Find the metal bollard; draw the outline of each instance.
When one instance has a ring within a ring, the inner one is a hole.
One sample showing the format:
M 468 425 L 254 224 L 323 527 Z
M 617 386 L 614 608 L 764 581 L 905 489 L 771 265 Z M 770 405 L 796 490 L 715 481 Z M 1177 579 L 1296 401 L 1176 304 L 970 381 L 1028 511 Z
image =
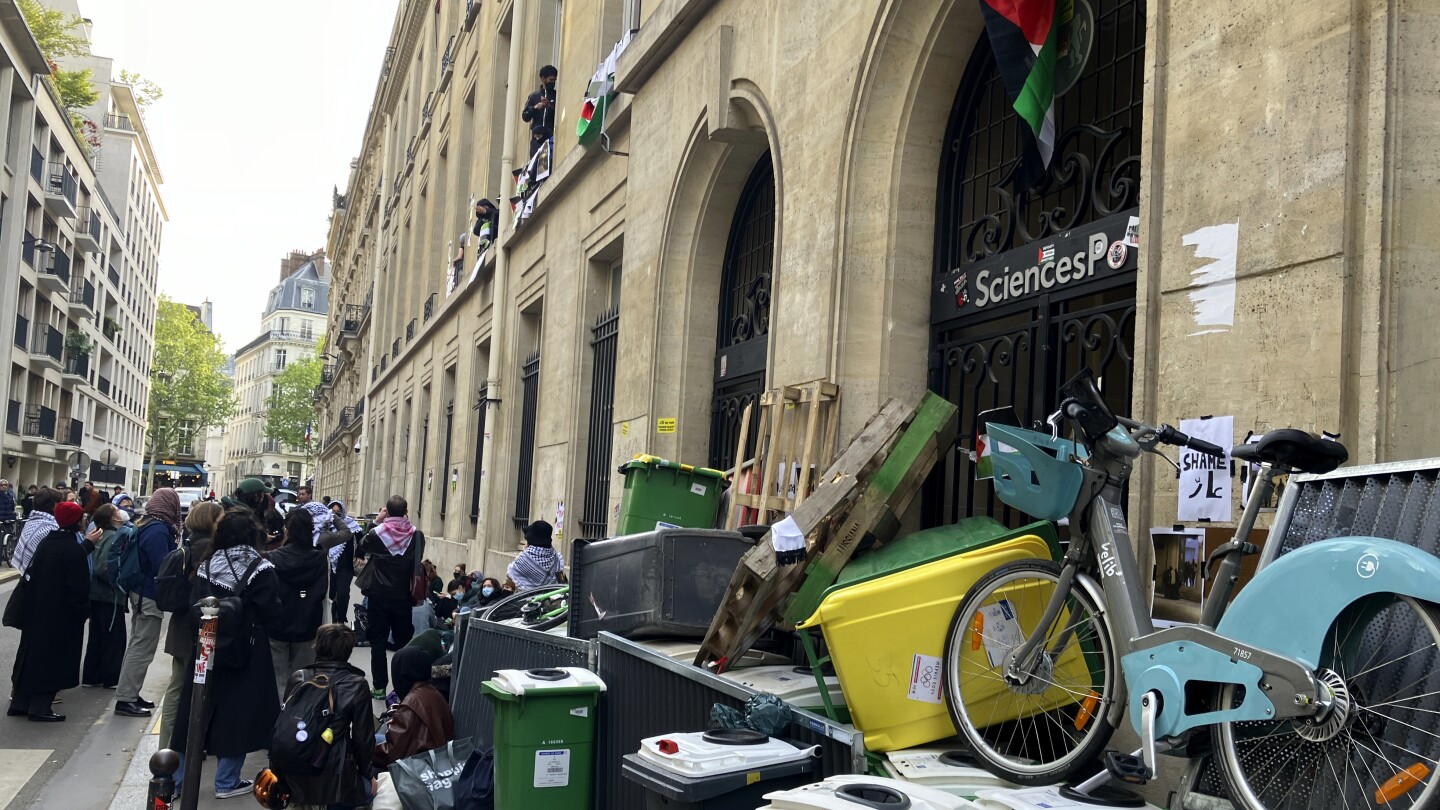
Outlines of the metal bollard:
M 149 767 L 152 774 L 146 806 L 147 810 L 171 810 L 175 792 L 175 774 L 179 768 L 179 753 L 169 749 L 163 749 L 153 754 L 149 761 Z
M 206 597 L 200 602 L 202 619 L 197 641 L 190 714 L 187 729 L 187 741 L 185 755 L 185 766 L 181 802 L 181 810 L 198 810 L 199 786 L 203 762 L 206 727 L 205 707 L 207 694 L 206 680 L 214 660 L 219 609 L 219 600 L 213 597 Z

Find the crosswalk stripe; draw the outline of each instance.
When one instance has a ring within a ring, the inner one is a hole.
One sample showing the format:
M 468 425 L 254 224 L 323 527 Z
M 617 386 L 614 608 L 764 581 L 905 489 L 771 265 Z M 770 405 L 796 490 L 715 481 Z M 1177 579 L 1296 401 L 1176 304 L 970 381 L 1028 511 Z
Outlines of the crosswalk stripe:
M 50 756 L 54 753 L 54 749 L 0 749 L 0 807 L 7 807 Z

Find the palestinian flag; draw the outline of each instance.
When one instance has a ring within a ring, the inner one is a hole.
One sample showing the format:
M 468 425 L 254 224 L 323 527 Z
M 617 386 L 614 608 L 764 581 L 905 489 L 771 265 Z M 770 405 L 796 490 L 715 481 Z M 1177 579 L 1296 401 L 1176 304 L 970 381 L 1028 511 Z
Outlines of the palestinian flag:
M 987 31 L 999 70 L 1015 110 L 1028 125 L 1033 136 L 1033 144 L 1042 167 L 1049 168 L 1056 141 L 1054 94 L 1055 65 L 1062 30 L 1073 16 L 1073 0 L 980 0 Z M 1038 181 L 1038 167 L 1026 173 Z
M 587 88 L 584 102 L 577 123 L 577 137 L 580 145 L 588 145 L 596 141 L 604 127 L 605 110 L 614 94 L 614 85 L 616 64 L 631 40 L 632 33 L 627 32 L 598 67 L 593 75 Z

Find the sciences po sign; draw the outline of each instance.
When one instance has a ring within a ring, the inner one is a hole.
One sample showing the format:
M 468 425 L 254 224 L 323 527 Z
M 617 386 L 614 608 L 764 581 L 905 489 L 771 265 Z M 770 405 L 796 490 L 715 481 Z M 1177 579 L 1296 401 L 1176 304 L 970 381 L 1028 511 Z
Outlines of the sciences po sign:
M 1059 293 L 1112 276 L 1135 272 L 1137 249 L 1127 242 L 1126 231 L 1138 209 L 1131 209 L 950 271 L 938 280 L 932 294 L 932 322 L 982 315 L 987 311 L 1050 293 Z

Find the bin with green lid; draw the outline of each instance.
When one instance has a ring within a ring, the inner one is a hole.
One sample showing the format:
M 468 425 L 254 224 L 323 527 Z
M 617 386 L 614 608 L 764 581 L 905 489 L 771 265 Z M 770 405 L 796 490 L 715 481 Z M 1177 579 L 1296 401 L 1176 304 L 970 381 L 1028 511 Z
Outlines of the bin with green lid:
M 550 810 L 591 810 L 595 785 L 595 743 L 598 700 L 606 685 L 588 669 L 569 668 L 496 671 L 494 679 L 482 682 L 482 692 L 495 704 L 495 795 L 497 808 L 546 808 Z
M 619 536 L 651 531 L 663 528 L 710 528 L 714 527 L 723 491 L 730 484 L 722 471 L 688 465 L 641 453 L 619 468 L 625 480 L 615 534 Z

